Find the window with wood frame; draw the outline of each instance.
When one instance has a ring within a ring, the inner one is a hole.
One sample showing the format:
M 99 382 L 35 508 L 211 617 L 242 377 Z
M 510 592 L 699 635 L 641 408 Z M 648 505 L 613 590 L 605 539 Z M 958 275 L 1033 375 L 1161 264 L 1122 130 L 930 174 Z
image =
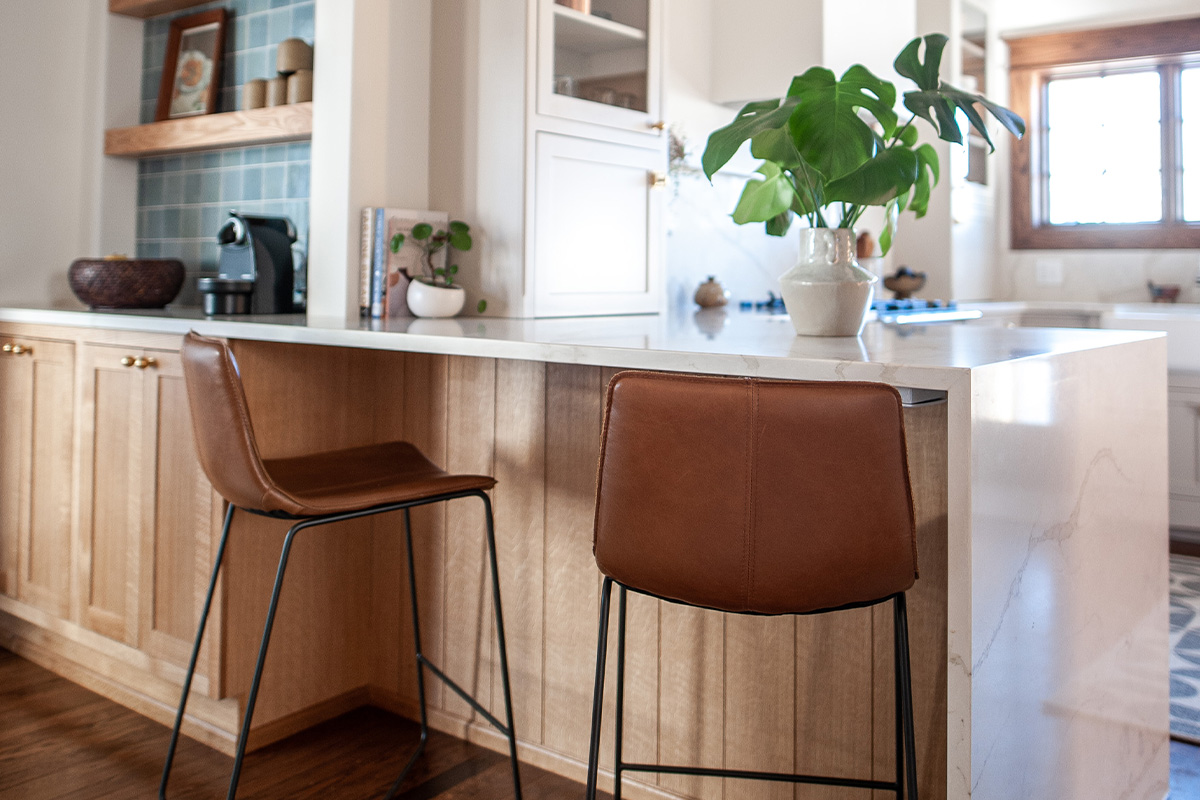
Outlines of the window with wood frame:
M 1014 146 L 1011 162 L 1011 247 L 1017 249 L 1200 248 L 1200 18 L 1113 28 L 1010 39 L 1010 106 L 1027 121 L 1027 136 Z

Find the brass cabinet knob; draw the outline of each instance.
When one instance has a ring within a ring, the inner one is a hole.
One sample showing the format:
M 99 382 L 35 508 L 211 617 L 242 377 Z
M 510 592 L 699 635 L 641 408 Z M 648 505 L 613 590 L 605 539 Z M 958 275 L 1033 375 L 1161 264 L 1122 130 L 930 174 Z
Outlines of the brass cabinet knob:
M 0 349 L 4 354 L 19 355 L 32 353 L 32 348 L 30 347 L 12 343 L 5 343 Z
M 138 357 L 132 361 L 133 366 L 139 369 L 145 369 L 149 367 L 152 368 L 157 367 L 157 360 L 151 357 Z
M 660 132 L 666 129 L 666 122 L 661 120 L 650 124 L 649 127 L 654 130 Z
M 667 177 L 666 173 L 655 171 L 649 172 L 649 183 L 651 188 L 658 189 L 665 187 L 667 182 Z
M 133 366 L 135 362 L 135 358 L 131 356 L 124 356 L 120 361 L 121 365 L 127 367 Z
M 5 354 L 11 354 L 14 346 L 10 343 L 6 343 L 0 348 L 0 352 L 2 352 Z

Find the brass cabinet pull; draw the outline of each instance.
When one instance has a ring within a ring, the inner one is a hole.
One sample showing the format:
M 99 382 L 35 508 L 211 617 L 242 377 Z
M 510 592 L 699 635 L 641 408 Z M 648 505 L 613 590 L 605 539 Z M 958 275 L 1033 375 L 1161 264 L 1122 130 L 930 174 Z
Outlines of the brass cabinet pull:
M 133 366 L 135 362 L 135 358 L 131 356 L 124 356 L 120 361 L 121 365 L 127 367 Z
M 32 347 L 11 343 L 7 343 L 0 347 L 0 352 L 7 354 L 15 355 L 32 354 Z
M 649 125 L 650 128 L 656 131 L 661 132 L 666 129 L 666 125 L 665 121 L 658 121 Z
M 133 360 L 133 366 L 139 369 L 153 368 L 157 367 L 157 359 L 150 357 L 139 357 Z
M 649 173 L 649 184 L 651 188 L 658 189 L 665 187 L 667 182 L 667 176 L 665 173 L 658 171 L 653 171 Z

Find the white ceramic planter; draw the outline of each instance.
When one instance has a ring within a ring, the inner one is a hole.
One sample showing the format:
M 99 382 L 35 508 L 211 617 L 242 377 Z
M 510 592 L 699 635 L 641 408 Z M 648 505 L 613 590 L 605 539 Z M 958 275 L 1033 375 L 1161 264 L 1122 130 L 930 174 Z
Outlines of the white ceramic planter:
M 406 295 L 407 305 L 414 316 L 429 318 L 438 318 L 453 317 L 461 311 L 465 301 L 465 292 L 460 286 L 437 286 L 427 283 L 420 279 L 414 279 L 409 284 Z
M 781 295 L 797 334 L 809 336 L 857 336 L 861 331 L 873 297 L 877 277 L 859 265 L 855 258 L 855 237 L 851 229 L 804 228 L 799 230 L 800 252 L 798 264 L 779 278 Z

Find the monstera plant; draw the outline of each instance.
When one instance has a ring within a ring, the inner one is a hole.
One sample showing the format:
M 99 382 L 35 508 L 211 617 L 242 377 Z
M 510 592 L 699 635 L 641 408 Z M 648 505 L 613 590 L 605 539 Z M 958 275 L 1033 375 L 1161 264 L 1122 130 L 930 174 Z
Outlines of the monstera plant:
M 919 144 L 918 117 L 929 123 L 942 140 L 962 144 L 961 116 L 995 150 L 980 108 L 991 114 L 1012 135 L 1022 137 L 1026 126 L 1017 114 L 978 95 L 953 87 L 940 79 L 940 64 L 948 39 L 940 33 L 911 40 L 894 61 L 896 73 L 916 83 L 916 89 L 903 94 L 903 106 L 912 115 L 902 124 L 896 109 L 896 85 L 875 75 L 862 65 L 853 65 L 838 79 L 831 70 L 816 66 L 794 78 L 785 98 L 746 104 L 731 124 L 711 134 L 701 164 L 710 180 L 749 139 L 752 156 L 762 161 L 757 177 L 749 179 L 732 216 L 736 223 L 765 222 L 767 234 L 784 236 L 796 215 L 805 218 L 811 228 L 853 228 L 868 206 L 886 207 L 886 223 L 879 239 L 884 254 L 890 248 L 901 211 L 909 210 L 923 217 L 939 175 L 939 159 L 932 144 Z

